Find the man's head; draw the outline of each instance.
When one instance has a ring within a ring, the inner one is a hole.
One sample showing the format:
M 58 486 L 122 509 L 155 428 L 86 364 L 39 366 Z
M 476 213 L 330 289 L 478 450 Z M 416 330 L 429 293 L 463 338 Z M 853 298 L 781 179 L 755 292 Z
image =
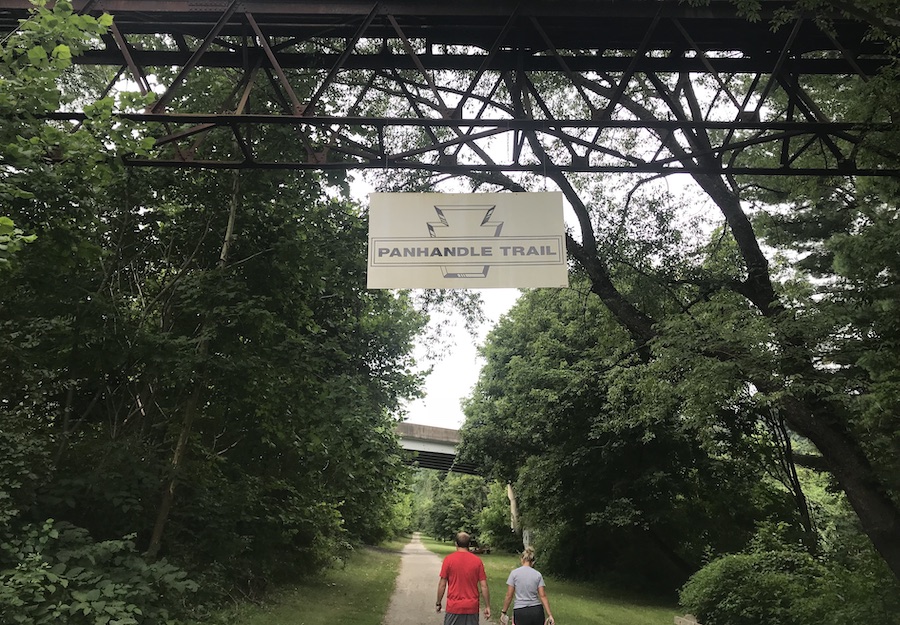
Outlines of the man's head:
M 459 532 L 456 536 L 455 540 L 457 547 L 461 548 L 468 549 L 470 544 L 471 538 L 467 533 L 463 532 Z

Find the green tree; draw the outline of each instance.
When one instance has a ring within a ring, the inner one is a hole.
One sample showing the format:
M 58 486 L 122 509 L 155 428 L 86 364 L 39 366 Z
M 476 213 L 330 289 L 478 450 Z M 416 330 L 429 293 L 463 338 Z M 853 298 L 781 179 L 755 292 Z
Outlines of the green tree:
M 744 408 L 760 422 L 783 423 L 788 431 L 812 443 L 838 486 L 845 492 L 867 535 L 898 578 L 900 574 L 900 513 L 893 462 L 896 446 L 891 407 L 874 400 L 894 385 L 893 375 L 880 362 L 893 363 L 893 325 L 876 313 L 892 309 L 890 288 L 894 252 L 885 235 L 896 221 L 895 181 L 871 182 L 859 179 L 812 181 L 820 192 L 809 194 L 803 181 L 785 181 L 793 193 L 767 196 L 758 189 L 782 186 L 776 183 L 702 173 L 690 174 L 693 197 L 680 199 L 721 229 L 709 245 L 708 230 L 674 209 L 674 196 L 652 177 L 612 182 L 566 173 L 550 164 L 571 160 L 564 146 L 543 143 L 536 132 L 524 136 L 547 176 L 564 194 L 578 223 L 567 236 L 568 257 L 633 344 L 635 367 L 653 369 L 658 381 L 646 375 L 633 404 L 650 413 L 682 413 L 697 422 Z M 632 79 L 621 89 L 616 75 L 580 76 L 578 93 L 559 88 L 550 77 L 530 76 L 547 114 L 564 116 L 576 105 L 588 110 L 588 101 L 616 102 L 623 114 L 649 122 L 666 117 L 687 121 L 702 116 L 704 86 L 686 74 Z M 882 246 L 866 248 L 867 276 L 883 276 L 881 284 L 843 275 L 849 267 L 833 266 L 818 276 L 764 222 L 783 213 L 786 206 L 820 239 L 838 247 L 849 236 Z M 877 77 L 846 78 L 841 85 L 812 82 L 802 88 L 817 96 L 823 117 L 848 108 L 867 111 L 863 119 L 889 123 L 897 102 L 896 62 Z M 721 155 L 695 147 L 716 145 L 715 130 L 696 128 L 686 132 L 683 145 L 673 133 L 659 132 L 661 148 L 685 166 L 717 169 Z M 872 37 L 887 37 L 887 53 L 896 53 L 896 27 L 882 16 L 883 2 L 866 2 L 858 12 L 850 2 L 813 3 L 824 21 L 836 5 L 862 21 Z M 898 161 L 894 135 L 874 133 L 863 145 L 839 145 L 821 158 L 859 158 L 872 165 Z M 530 181 L 500 176 L 472 176 L 474 183 L 523 192 Z M 822 211 L 805 211 L 802 196 L 837 201 L 827 220 L 818 221 Z M 773 28 L 812 5 L 796 2 L 776 17 Z M 783 94 L 770 102 L 787 110 L 795 101 Z M 872 301 L 859 315 L 848 310 L 858 301 Z M 777 427 L 769 447 L 775 449 L 784 438 Z M 755 18 L 754 2 L 740 2 L 747 15 Z M 836 287 L 856 293 L 849 299 L 831 293 Z M 852 354 L 855 367 L 842 364 Z M 867 189 L 879 187 L 875 198 Z
M 536 290 L 526 294 L 490 334 L 482 351 L 486 361 L 473 395 L 465 407 L 467 419 L 463 429 L 463 457 L 488 468 L 492 475 L 514 482 L 524 526 L 532 530 L 552 569 L 568 574 L 613 573 L 633 575 L 632 580 L 654 580 L 657 588 L 671 588 L 686 580 L 708 554 L 738 549 L 753 535 L 754 523 L 771 515 L 791 517 L 791 502 L 775 484 L 765 479 L 766 454 L 755 441 L 754 414 L 742 406 L 708 423 L 688 419 L 674 400 L 655 386 L 657 372 L 636 362 L 636 346 L 595 299 L 576 289 L 567 291 Z M 711 389 L 724 382 L 710 377 L 707 384 Z
M 488 488 L 483 478 L 471 475 L 448 473 L 439 478 L 428 517 L 426 529 L 429 534 L 440 540 L 451 541 L 459 531 L 465 531 L 478 540 L 479 517 L 486 505 Z
M 412 492 L 413 503 L 412 518 L 412 528 L 419 531 L 428 532 L 428 521 L 434 501 L 434 495 L 439 485 L 438 472 L 426 469 L 415 469 L 413 473 Z
M 314 572 L 355 541 L 381 539 L 397 528 L 391 511 L 405 478 L 394 427 L 402 398 L 415 394 L 419 382 L 411 355 L 413 340 L 425 322 L 406 294 L 365 290 L 365 220 L 357 205 L 324 196 L 327 180 L 315 175 L 237 175 L 208 172 L 124 170 L 117 151 L 140 152 L 143 144 L 126 128 L 109 123 L 112 101 L 89 107 L 89 122 L 73 129 L 39 117 L 62 101 L 63 40 L 100 31 L 107 22 L 74 14 L 68 2 L 56 2 L 52 11 L 43 8 L 3 44 L 1 104 L 4 108 L 2 178 L 3 210 L 16 227 L 38 238 L 18 251 L 0 290 L 0 362 L 5 390 L 0 405 L 0 496 L 4 534 L 33 537 L 34 546 L 7 541 L 0 569 L 33 572 L 55 567 L 62 546 L 51 534 L 57 525 L 32 527 L 27 520 L 52 518 L 72 528 L 86 559 L 101 551 L 120 554 L 91 573 L 121 579 L 115 562 L 162 571 L 173 561 L 203 578 L 202 598 L 238 583 L 248 592 L 262 591 L 272 580 Z M 31 568 L 16 569 L 37 544 L 47 544 L 46 557 Z M 212 90 L 186 93 L 193 98 L 213 97 Z M 144 560 L 134 551 L 138 545 L 154 557 Z
M 84 310 L 105 311 L 103 297 L 92 297 L 99 282 L 81 275 L 96 251 L 94 235 L 103 231 L 103 215 L 91 214 L 118 174 L 112 162 L 118 150 L 137 151 L 140 146 L 125 125 L 115 128 L 107 118 L 111 101 L 100 101 L 87 108 L 88 121 L 77 127 L 45 121 L 41 116 L 71 102 L 57 86 L 86 41 L 103 33 L 112 21 L 108 14 L 98 18 L 74 14 L 70 1 L 61 0 L 50 7 L 39 1 L 30 18 L 0 42 L 0 212 L 0 259 L 5 270 L 0 298 L 0 366 L 5 380 L 0 409 L 0 549 L 0 620 L 20 623 L 85 622 L 150 622 L 177 617 L 183 608 L 182 599 L 196 586 L 178 567 L 164 561 L 148 565 L 135 550 L 134 537 L 119 534 L 110 540 L 96 540 L 85 529 L 51 519 L 46 501 L 46 485 L 71 477 L 58 472 L 59 424 L 69 419 L 76 384 L 68 367 L 79 365 L 70 337 L 77 334 L 84 345 L 97 341 L 96 324 L 79 325 L 74 319 Z M 74 509 L 73 493 L 65 493 L 65 501 Z

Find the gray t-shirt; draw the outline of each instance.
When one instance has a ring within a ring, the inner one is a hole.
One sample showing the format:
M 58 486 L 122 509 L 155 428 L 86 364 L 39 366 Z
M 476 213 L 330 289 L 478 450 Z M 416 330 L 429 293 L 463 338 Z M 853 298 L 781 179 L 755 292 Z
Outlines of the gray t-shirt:
M 546 585 L 540 572 L 529 566 L 524 565 L 511 572 L 507 580 L 507 585 L 515 587 L 515 596 L 514 609 L 529 607 L 541 604 L 537 589 Z

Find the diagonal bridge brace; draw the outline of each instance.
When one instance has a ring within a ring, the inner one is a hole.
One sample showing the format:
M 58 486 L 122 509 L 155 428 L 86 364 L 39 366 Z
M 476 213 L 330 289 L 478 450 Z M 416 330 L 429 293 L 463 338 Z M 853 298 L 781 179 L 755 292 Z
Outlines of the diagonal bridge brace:
M 864 84 L 895 60 L 886 47 L 866 35 L 865 24 L 836 13 L 827 32 L 802 14 L 781 31 L 771 31 L 770 19 L 782 3 L 766 0 L 759 23 L 744 21 L 728 0 L 711 0 L 706 7 L 690 7 L 677 0 L 617 3 L 575 0 L 565 3 L 458 0 L 451 4 L 427 0 L 304 2 L 281 0 L 95 0 L 88 9 L 114 14 L 112 35 L 94 43 L 76 63 L 115 66 L 160 95 L 150 110 L 117 112 L 140 132 L 158 138 L 152 158 L 128 160 L 131 165 L 151 166 L 361 169 L 386 166 L 439 171 L 537 171 L 550 164 L 561 171 L 666 173 L 700 171 L 722 174 L 899 175 L 900 158 L 868 146 L 868 137 L 898 133 L 889 111 L 862 120 L 815 102 L 817 81 Z M 13 29 L 29 5 L 23 0 L 0 0 L 0 28 Z M 199 96 L 194 85 L 214 79 L 233 86 L 225 102 Z M 536 152 L 522 137 L 535 132 L 544 148 Z M 78 122 L 80 112 L 56 111 L 54 118 Z M 259 83 L 260 70 L 271 80 Z M 698 87 L 705 79 L 713 89 Z

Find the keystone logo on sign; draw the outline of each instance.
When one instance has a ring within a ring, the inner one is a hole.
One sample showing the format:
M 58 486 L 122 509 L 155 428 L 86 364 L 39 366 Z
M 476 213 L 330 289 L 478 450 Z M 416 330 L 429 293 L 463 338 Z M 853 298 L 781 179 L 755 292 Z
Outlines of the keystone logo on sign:
M 561 193 L 433 194 L 394 194 L 374 194 L 370 196 L 368 288 L 459 288 L 568 286 Z
M 427 222 L 429 234 L 433 238 L 444 238 L 452 241 L 457 233 L 465 234 L 470 232 L 481 233 L 486 237 L 499 238 L 504 222 L 491 222 L 490 218 L 496 207 L 492 206 L 457 207 L 451 206 L 434 206 L 439 222 Z M 486 264 L 478 266 L 440 266 L 444 278 L 485 278 L 488 274 L 491 265 Z M 480 248 L 459 246 L 445 248 L 451 253 L 443 258 L 463 258 L 470 257 L 473 261 L 490 259 L 482 253 L 490 249 L 484 246 Z M 399 253 L 399 249 L 394 248 L 390 253 Z

